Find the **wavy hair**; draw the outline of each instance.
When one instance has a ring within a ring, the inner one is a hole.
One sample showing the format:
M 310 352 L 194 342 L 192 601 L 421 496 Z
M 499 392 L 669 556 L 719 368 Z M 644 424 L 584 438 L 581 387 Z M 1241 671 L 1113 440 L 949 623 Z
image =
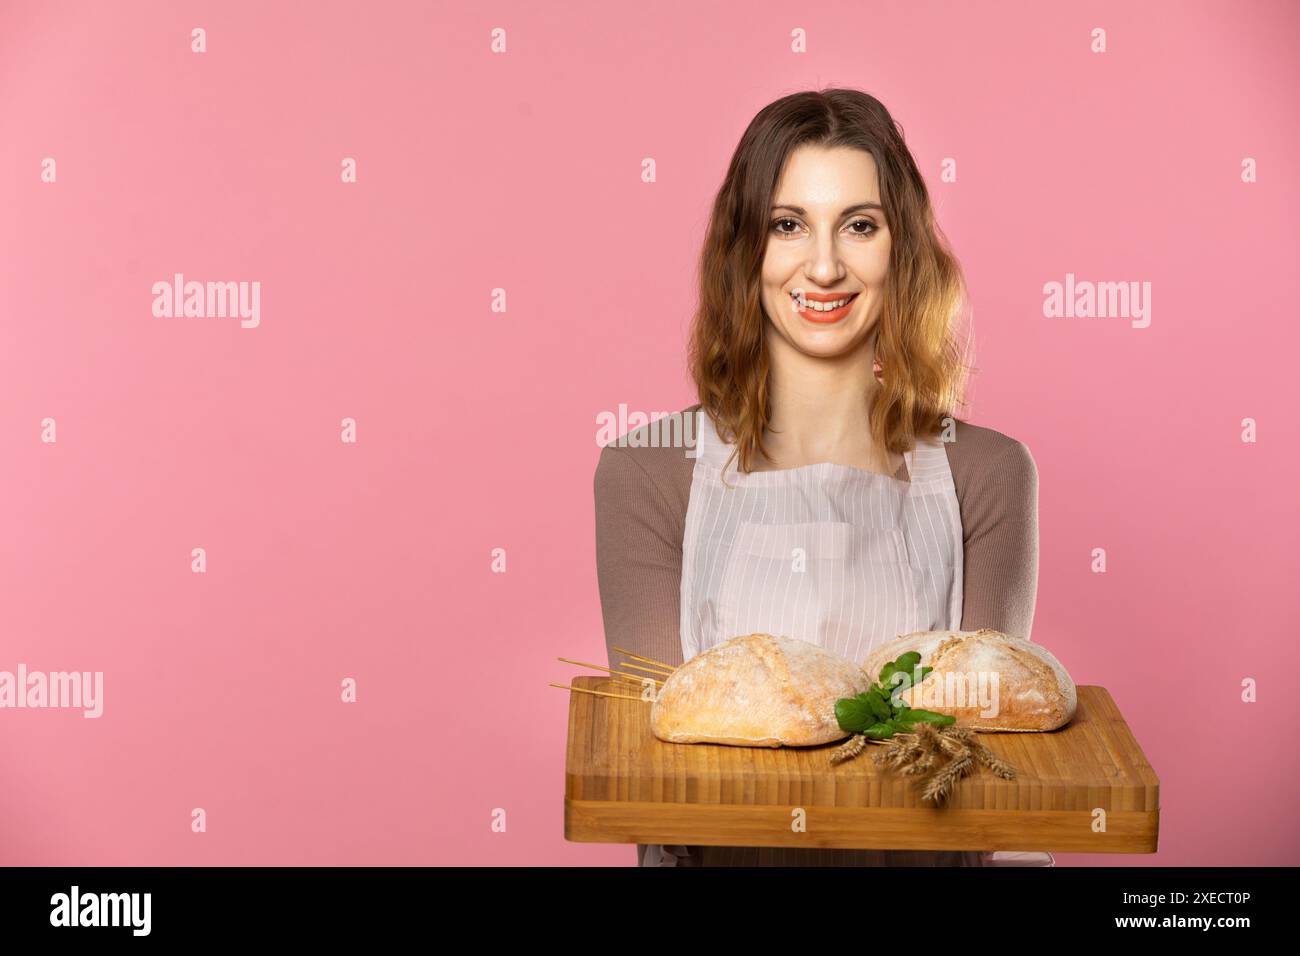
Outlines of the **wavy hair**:
M 927 188 L 897 125 L 881 101 L 859 90 L 835 88 L 791 94 L 766 106 L 753 118 L 738 144 L 713 206 L 699 262 L 699 301 L 690 332 L 689 360 L 699 399 L 723 440 L 734 442 L 742 471 L 750 472 L 758 455 L 768 456 L 762 438 L 770 419 L 769 366 L 760 284 L 774 193 L 791 152 L 801 146 L 848 147 L 869 151 L 879 172 L 879 193 L 892 243 L 881 312 L 872 333 L 881 380 L 868 417 L 876 456 L 912 450 L 917 435 L 932 436 L 963 400 L 967 376 L 967 347 L 957 339 L 957 328 L 968 301 L 963 275 L 934 216 Z

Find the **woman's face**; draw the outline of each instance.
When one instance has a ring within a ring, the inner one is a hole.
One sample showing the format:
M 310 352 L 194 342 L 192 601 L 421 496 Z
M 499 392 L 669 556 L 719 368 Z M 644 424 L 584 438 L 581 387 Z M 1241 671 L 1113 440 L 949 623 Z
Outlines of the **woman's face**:
M 890 236 L 880 203 L 877 170 L 873 157 L 865 151 L 846 147 L 828 148 L 806 145 L 792 151 L 775 193 L 761 275 L 763 305 L 773 330 L 795 349 L 807 355 L 828 358 L 849 354 L 867 339 L 880 314 L 890 251 Z M 830 311 L 821 311 L 846 299 L 851 300 Z

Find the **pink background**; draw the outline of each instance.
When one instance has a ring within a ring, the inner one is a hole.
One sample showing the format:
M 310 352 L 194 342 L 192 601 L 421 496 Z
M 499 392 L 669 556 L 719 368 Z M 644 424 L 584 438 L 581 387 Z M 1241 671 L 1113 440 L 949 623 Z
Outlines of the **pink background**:
M 593 554 L 592 479 L 599 412 L 678 410 L 695 400 L 683 362 L 698 250 L 709 204 L 744 126 L 766 102 L 800 89 L 847 84 L 878 95 L 900 121 L 972 287 L 978 371 L 968 417 L 1026 442 L 1040 468 L 1042 557 L 1034 638 L 1057 654 L 1079 683 L 1102 683 L 1114 694 L 1162 781 L 1161 853 L 1150 857 L 1058 855 L 1058 864 L 1300 864 L 1295 813 L 1297 629 L 1295 355 L 1297 347 L 1297 6 L 1289 3 L 654 3 L 85 3 L 5 2 L 0 8 L 0 441 L 0 669 L 105 671 L 104 717 L 87 721 L 78 710 L 0 710 L 0 864 L 629 864 L 630 847 L 568 844 L 561 834 L 567 693 L 546 686 L 582 673 L 556 656 L 601 661 L 604 651 Z M 262 320 L 153 318 L 151 284 L 178 271 L 193 279 L 262 282 Z M 1070 273 L 1087 280 L 1152 282 L 1152 320 L 1043 318 L 1042 285 Z M 358 419 L 358 444 L 339 442 L 341 418 Z M 190 573 L 191 548 L 207 548 L 208 574 Z M 1089 52 L 1091 28 L 1107 29 L 1109 53 Z M 357 704 L 340 704 L 339 681 L 358 679 Z M 193 26 L 207 28 L 208 53 L 189 52 Z M 339 182 L 344 156 L 357 158 L 359 183 Z M 1107 549 L 1109 573 L 1090 572 L 1092 548 Z M 1258 420 L 1258 444 L 1239 440 L 1242 418 Z M 493 27 L 507 30 L 507 54 L 488 51 Z M 58 420 L 58 444 L 39 441 L 44 417 Z M 1242 678 L 1258 680 L 1258 703 L 1240 702 Z M 938 181 L 945 156 L 958 161 L 958 183 Z M 808 31 L 808 53 L 789 52 L 793 28 Z M 1259 182 L 1241 183 L 1242 158 L 1258 161 Z M 42 158 L 57 160 L 57 184 L 40 182 Z M 490 573 L 495 547 L 508 550 L 508 573 Z M 208 811 L 207 833 L 190 832 L 193 807 Z M 645 156 L 657 160 L 658 182 L 639 181 Z M 508 313 L 489 311 L 496 287 L 507 289 Z M 496 807 L 508 812 L 506 833 L 490 829 Z

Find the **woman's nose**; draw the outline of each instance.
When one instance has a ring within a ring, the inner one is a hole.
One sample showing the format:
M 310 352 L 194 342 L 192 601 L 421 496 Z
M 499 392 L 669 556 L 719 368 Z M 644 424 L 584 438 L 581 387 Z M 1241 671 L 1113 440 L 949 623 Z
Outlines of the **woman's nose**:
M 805 271 L 809 278 L 823 285 L 832 284 L 840 278 L 842 271 L 838 250 L 832 237 L 824 236 L 815 241 L 811 251 L 809 260 L 805 266 Z

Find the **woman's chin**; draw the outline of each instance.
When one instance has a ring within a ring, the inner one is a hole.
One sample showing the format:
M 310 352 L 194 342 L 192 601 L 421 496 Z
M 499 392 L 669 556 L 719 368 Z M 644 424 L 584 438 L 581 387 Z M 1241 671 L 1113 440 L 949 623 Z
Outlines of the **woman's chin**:
M 836 327 L 823 329 L 795 329 L 789 338 L 798 351 L 811 356 L 830 359 L 840 357 L 856 350 L 866 338 L 862 329 Z

